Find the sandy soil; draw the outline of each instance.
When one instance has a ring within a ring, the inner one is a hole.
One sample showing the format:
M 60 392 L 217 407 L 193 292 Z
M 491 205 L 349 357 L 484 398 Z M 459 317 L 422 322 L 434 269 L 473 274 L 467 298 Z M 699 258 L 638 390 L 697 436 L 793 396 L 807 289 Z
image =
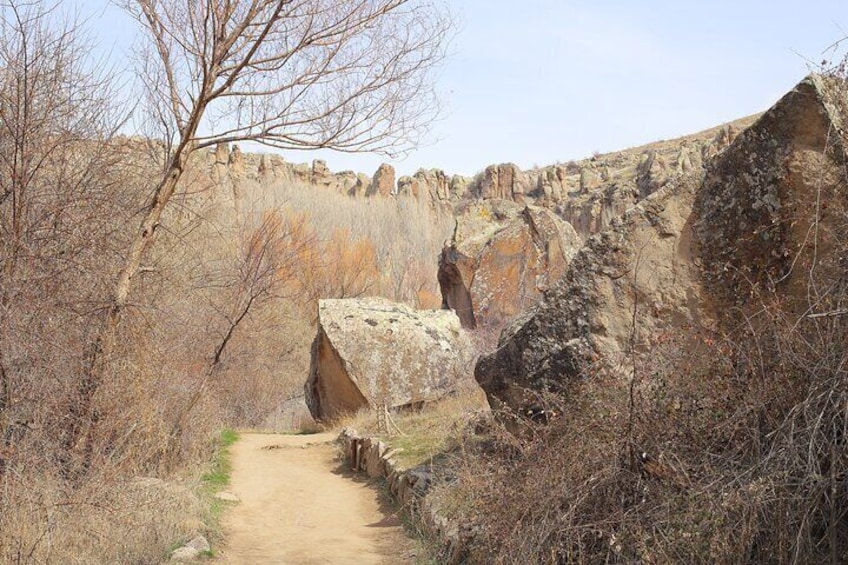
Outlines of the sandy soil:
M 414 563 L 413 543 L 405 534 L 399 519 L 384 496 L 360 476 L 349 473 L 335 460 L 331 434 L 323 434 L 295 436 L 245 433 L 232 448 L 233 470 L 230 491 L 242 500 L 224 513 L 225 546 L 218 551 L 217 563 L 231 565 L 392 564 Z

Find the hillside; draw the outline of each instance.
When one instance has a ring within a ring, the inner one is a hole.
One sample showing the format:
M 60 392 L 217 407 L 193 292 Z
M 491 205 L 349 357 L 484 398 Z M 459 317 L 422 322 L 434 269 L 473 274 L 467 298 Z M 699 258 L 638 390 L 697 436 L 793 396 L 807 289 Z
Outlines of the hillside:
M 465 438 L 465 454 L 449 465 L 458 482 L 444 485 L 437 494 L 446 513 L 466 527 L 466 558 L 473 563 L 557 562 L 618 563 L 644 562 L 837 563 L 845 560 L 848 536 L 842 504 L 847 456 L 840 437 L 845 424 L 844 272 L 845 222 L 845 84 L 841 79 L 811 75 L 704 162 L 703 169 L 682 170 L 590 238 L 571 259 L 565 274 L 540 302 L 507 325 L 494 351 L 479 360 L 474 371 L 501 423 Z

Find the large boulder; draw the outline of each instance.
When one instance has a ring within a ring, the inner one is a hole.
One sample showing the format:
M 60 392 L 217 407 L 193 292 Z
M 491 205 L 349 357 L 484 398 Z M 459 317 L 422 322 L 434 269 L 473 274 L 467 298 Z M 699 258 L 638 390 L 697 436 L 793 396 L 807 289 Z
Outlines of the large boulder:
M 575 255 L 560 282 L 533 308 L 505 329 L 495 352 L 479 361 L 474 373 L 493 406 L 505 405 L 521 411 L 537 403 L 536 392 L 564 392 L 569 382 L 592 368 L 621 366 L 636 321 L 643 336 L 660 335 L 665 327 L 682 327 L 698 318 L 697 270 L 691 260 L 689 217 L 699 178 L 690 176 L 657 192 L 613 222 L 611 228 L 590 238 L 582 249 Z
M 704 284 L 721 308 L 736 308 L 748 303 L 753 296 L 776 292 L 781 294 L 784 307 L 810 308 L 808 286 L 814 276 L 836 280 L 844 277 L 846 264 L 838 245 L 846 241 L 846 181 L 843 112 L 837 105 L 844 104 L 845 83 L 811 75 L 785 96 L 753 126 L 738 134 L 729 129 L 721 139 L 732 144 L 712 164 L 696 203 L 695 239 L 703 266 Z M 826 307 L 827 298 L 822 296 L 816 308 Z M 813 291 L 823 292 L 823 286 Z
M 479 361 L 474 373 L 493 405 L 505 404 L 520 411 L 536 400 L 538 391 L 565 392 L 576 378 L 601 372 L 619 377 L 669 336 L 697 341 L 698 332 L 733 323 L 764 293 L 775 295 L 783 308 L 809 309 L 809 282 L 812 272 L 838 282 L 846 266 L 837 243 L 846 241 L 845 157 L 840 135 L 844 128 L 838 111 L 828 101 L 831 84 L 815 75 L 803 81 L 707 164 L 706 174 L 695 168 L 665 180 L 664 185 L 611 223 L 608 229 L 590 238 L 573 260 L 560 282 L 536 308 L 504 330 L 497 351 Z M 823 298 L 814 308 L 827 309 L 827 301 Z
M 306 402 L 315 419 L 330 419 L 364 408 L 381 406 L 398 407 L 436 400 L 454 391 L 463 383 L 471 383 L 470 370 L 472 346 L 456 315 L 450 311 L 416 311 L 405 305 L 379 298 L 327 299 L 319 301 L 318 331 L 312 347 L 312 357 L 309 377 L 305 385 Z
M 487 200 L 472 206 L 457 221 L 457 226 L 450 244 L 444 248 L 440 258 L 438 278 L 444 306 L 455 310 L 465 328 L 475 328 L 479 326 L 496 327 L 536 302 L 563 274 L 571 258 L 582 243 L 573 228 L 546 209 L 519 205 L 505 200 Z

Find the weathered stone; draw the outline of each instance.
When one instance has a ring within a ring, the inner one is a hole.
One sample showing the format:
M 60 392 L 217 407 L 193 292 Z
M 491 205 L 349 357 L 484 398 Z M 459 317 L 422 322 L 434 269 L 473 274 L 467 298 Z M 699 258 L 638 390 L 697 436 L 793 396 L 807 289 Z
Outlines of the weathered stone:
M 283 158 L 277 155 L 268 156 L 268 161 L 270 164 L 271 177 L 272 176 L 285 182 L 289 182 L 292 177 L 289 164 L 284 161 Z
M 641 195 L 635 184 L 628 184 L 617 182 L 585 195 L 565 199 L 557 206 L 556 210 L 558 215 L 573 226 L 577 233 L 581 235 L 584 239 L 607 228 L 613 220 L 621 216 L 639 201 Z
M 558 202 L 562 200 L 565 191 L 563 182 L 565 177 L 561 172 L 561 167 L 551 167 L 541 171 L 538 182 L 537 190 L 545 200 L 553 202 Z
M 729 127 L 721 142 L 732 139 L 732 144 L 714 159 L 696 203 L 697 217 L 695 233 L 706 286 L 713 297 L 726 307 L 735 309 L 761 293 L 780 293 L 784 308 L 809 308 L 807 293 L 811 272 L 802 266 L 815 264 L 815 275 L 836 281 L 842 278 L 845 266 L 838 247 L 845 237 L 846 196 L 848 189 L 845 172 L 845 150 L 840 136 L 833 133 L 844 131 L 844 119 L 837 102 L 831 103 L 831 96 L 839 96 L 845 87 L 812 74 L 787 94 L 752 126 L 738 135 Z
M 238 173 L 244 173 L 245 170 L 244 157 L 238 144 L 234 144 L 228 158 L 228 162 L 231 172 Z
M 229 163 L 230 151 L 228 143 L 218 143 L 215 148 L 215 163 L 225 165 Z
M 170 556 L 170 560 L 176 562 L 187 562 L 196 560 L 200 555 L 201 552 L 192 547 L 183 546 L 173 551 Z
M 453 175 L 450 180 L 450 192 L 452 200 L 457 200 L 465 198 L 469 196 L 469 190 L 471 182 L 470 178 L 459 175 Z
M 478 324 L 496 326 L 511 318 L 540 298 L 542 294 L 562 276 L 570 259 L 582 243 L 573 228 L 545 208 L 523 207 L 505 201 L 486 201 L 471 208 L 459 220 L 451 244 L 444 248 L 440 258 L 438 277 L 444 305 L 456 311 L 464 327 L 475 328 Z
M 349 194 L 350 190 L 354 188 L 358 182 L 358 177 L 356 173 L 349 170 L 345 170 L 335 174 L 334 185 L 336 192 L 343 194 Z
M 354 430 L 345 427 L 339 437 L 348 462 L 355 467 L 351 458 L 357 446 L 369 445 L 374 452 L 378 454 L 380 476 L 385 478 L 388 490 L 398 503 L 410 510 L 409 516 L 431 535 L 439 539 L 446 546 L 447 551 L 442 553 L 440 562 L 451 563 L 463 562 L 470 532 L 463 532 L 459 525 L 447 516 L 443 509 L 442 498 L 437 491 L 430 490 L 436 479 L 430 465 L 420 465 L 402 473 L 391 458 L 396 449 L 389 449 L 380 441 L 358 436 Z
M 208 552 L 211 548 L 209 543 L 204 536 L 198 535 L 193 538 L 185 544 L 185 547 L 190 547 L 195 549 L 199 552 Z
M 499 199 L 512 200 L 520 203 L 524 201 L 523 196 L 526 191 L 527 186 L 527 182 L 524 178 L 520 169 L 515 165 L 511 163 L 496 165 L 491 165 L 485 169 L 481 180 L 479 189 L 480 197 L 484 199 Z
M 422 497 L 426 494 L 433 482 L 433 476 L 428 466 L 425 465 L 409 469 L 406 474 L 408 483 L 413 494 L 418 497 Z
M 384 472 L 384 466 L 381 458 L 384 451 L 385 453 L 385 444 L 381 442 L 374 442 L 369 448 L 368 453 L 368 457 L 365 470 L 369 477 L 373 478 L 382 476 Z
M 589 239 L 584 247 L 574 256 L 559 283 L 545 295 L 545 300 L 505 329 L 496 352 L 478 362 L 474 373 L 493 406 L 507 405 L 518 410 L 523 410 L 537 401 L 532 391 L 561 392 L 591 364 L 596 367 L 599 359 L 608 359 L 612 366 L 619 362 L 630 337 L 635 300 L 642 304 L 657 302 L 662 304 L 649 315 L 647 307 L 637 312 L 640 332 L 646 334 L 697 317 L 691 310 L 697 305 L 695 286 L 697 272 L 690 260 L 687 242 L 691 236 L 687 224 L 698 178 L 690 178 L 673 188 L 668 187 L 631 209 L 609 229 Z
M 228 502 L 236 502 L 234 503 L 240 502 L 240 498 L 231 492 L 227 491 L 220 491 L 215 494 L 216 499 Z
M 374 196 L 387 197 L 391 196 L 395 190 L 395 171 L 392 166 L 384 163 L 379 166 L 371 182 L 371 184 L 365 195 L 370 197 Z
M 306 401 L 315 419 L 333 418 L 363 408 L 384 405 L 395 407 L 435 400 L 454 390 L 462 381 L 469 382 L 468 365 L 471 353 L 471 345 L 455 314 L 449 311 L 415 311 L 407 306 L 376 298 L 319 300 L 319 328 L 312 349 L 312 359 L 309 378 L 305 386 Z
M 420 192 L 420 187 L 418 179 L 410 176 L 403 176 L 397 180 L 397 196 L 418 198 Z
M 268 163 L 267 155 L 263 154 L 260 157 L 258 168 L 258 175 L 263 179 L 267 178 L 272 173 L 272 169 Z
M 360 172 L 357 176 L 355 184 L 348 191 L 348 195 L 355 197 L 364 197 L 366 194 L 371 184 L 371 179 L 366 175 Z
M 447 201 L 450 199 L 450 181 L 443 171 L 439 169 L 431 169 L 429 170 L 420 170 L 414 174 L 414 178 L 419 182 L 419 190 L 423 190 L 424 194 L 426 194 L 430 202 Z
M 210 173 L 211 180 L 216 183 L 222 183 L 228 178 L 229 170 L 228 166 L 229 160 L 229 144 L 223 143 L 216 144 L 214 155 L 214 159 Z
M 683 173 L 691 171 L 694 167 L 691 153 L 688 147 L 684 145 L 681 148 L 676 160 L 676 167 L 678 173 Z
M 300 163 L 298 164 L 288 164 L 291 172 L 291 177 L 296 181 L 305 184 L 310 184 L 312 179 L 312 170 L 310 166 L 304 163 Z
M 640 190 L 642 197 L 648 196 L 666 184 L 669 179 L 669 168 L 664 158 L 655 151 L 649 151 L 643 157 L 637 170 L 637 176 L 636 183 Z
M 601 184 L 601 180 L 598 174 L 591 168 L 587 166 L 582 169 L 580 175 L 580 190 L 581 194 L 587 194 L 597 189 Z
M 494 406 L 504 404 L 519 410 L 535 400 L 536 391 L 563 392 L 591 366 L 593 375 L 603 371 L 614 376 L 635 357 L 651 350 L 662 336 L 675 335 L 696 340 L 699 329 L 712 330 L 725 319 L 736 324 L 754 297 L 769 293 L 779 297 L 774 303 L 787 310 L 807 311 L 810 305 L 806 293 L 810 272 L 794 267 L 816 261 L 816 275 L 838 280 L 845 271 L 841 254 L 832 252 L 845 237 L 846 191 L 844 148 L 831 132 L 844 131 L 841 117 L 828 100 L 828 81 L 809 76 L 714 158 L 705 177 L 697 170 L 672 178 L 589 240 L 573 259 L 558 285 L 546 294 L 545 301 L 504 330 L 497 351 L 479 361 L 474 374 Z M 808 243 L 814 226 L 818 228 L 816 247 Z M 633 326 L 638 327 L 639 343 L 632 350 Z M 828 202 L 828 206 L 817 209 L 816 202 Z
M 326 187 L 335 183 L 335 180 L 326 163 L 324 160 L 314 159 L 312 163 L 312 170 L 311 181 L 313 185 Z

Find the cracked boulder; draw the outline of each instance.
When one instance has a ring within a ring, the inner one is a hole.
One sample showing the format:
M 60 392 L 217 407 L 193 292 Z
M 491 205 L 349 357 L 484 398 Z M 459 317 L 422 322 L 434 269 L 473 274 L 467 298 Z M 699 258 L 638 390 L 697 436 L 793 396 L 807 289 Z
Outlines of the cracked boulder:
M 452 241 L 443 250 L 440 260 L 438 276 L 444 307 L 455 310 L 465 328 L 497 327 L 540 299 L 543 292 L 554 285 L 563 274 L 571 258 L 582 243 L 572 227 L 547 209 L 519 205 L 505 200 L 488 200 L 472 206 L 458 220 Z
M 463 386 L 474 386 L 471 377 L 472 346 L 456 315 L 448 310 L 417 311 L 405 305 L 378 298 L 328 299 L 319 301 L 318 333 L 313 343 L 310 372 L 305 388 L 306 401 L 312 415 L 317 420 L 330 419 L 365 408 L 415 406 L 442 398 Z

